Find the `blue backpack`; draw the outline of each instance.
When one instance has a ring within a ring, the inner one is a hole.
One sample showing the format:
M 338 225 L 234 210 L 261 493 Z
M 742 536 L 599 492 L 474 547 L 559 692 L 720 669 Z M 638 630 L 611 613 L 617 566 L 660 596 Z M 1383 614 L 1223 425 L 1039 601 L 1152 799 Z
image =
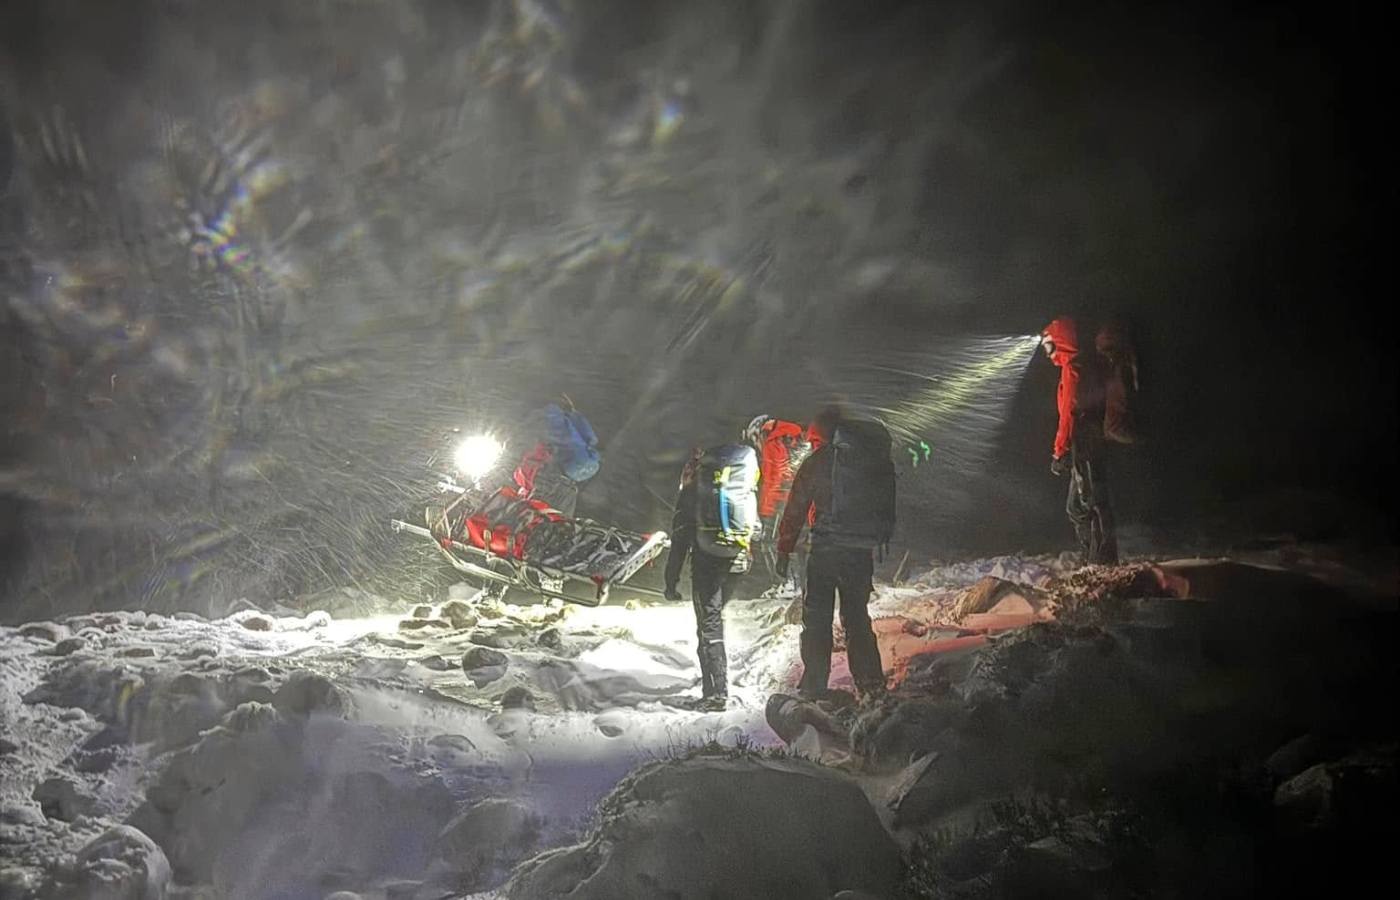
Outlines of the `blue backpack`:
M 600 467 L 601 458 L 596 435 L 587 419 L 577 411 L 566 411 L 556 404 L 551 403 L 545 408 L 546 440 L 554 447 L 554 461 L 560 471 L 572 481 L 581 483 L 593 477 Z

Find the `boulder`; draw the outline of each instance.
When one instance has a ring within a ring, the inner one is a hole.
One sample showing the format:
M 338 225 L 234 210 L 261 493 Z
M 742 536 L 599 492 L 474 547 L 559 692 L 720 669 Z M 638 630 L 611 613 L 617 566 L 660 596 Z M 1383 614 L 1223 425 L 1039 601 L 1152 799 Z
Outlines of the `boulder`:
M 452 599 L 443 604 L 440 611 L 440 617 L 449 621 L 454 629 L 464 629 L 469 628 L 477 624 L 478 618 L 469 605 L 461 600 Z
M 862 891 L 876 896 L 895 897 L 902 870 L 899 851 L 855 782 L 839 772 L 802 760 L 702 755 L 650 765 L 629 776 L 600 807 L 600 825 L 584 844 L 549 852 L 521 865 L 503 893 L 512 900 L 533 900 L 566 895 L 574 899 L 665 896 L 674 900 L 703 900 L 711 897 L 762 900 L 828 898 L 841 891 Z
M 337 686 L 324 676 L 299 669 L 292 673 L 273 695 L 272 704 L 283 716 L 302 717 L 315 713 L 342 716 L 349 710 L 349 699 Z
M 51 622 L 38 622 L 24 625 L 19 628 L 19 634 L 23 637 L 36 639 L 50 643 L 56 643 L 69 636 L 69 631 L 65 626 Z
M 539 819 L 528 806 L 516 800 L 493 798 L 475 803 L 447 824 L 436 840 L 436 854 L 461 881 L 463 887 L 471 888 L 481 885 L 492 871 L 511 865 L 525 857 L 538 839 L 540 828 Z
M 79 896 L 101 900 L 162 900 L 166 895 L 171 876 L 171 868 L 163 851 L 144 833 L 129 825 L 116 825 L 106 831 L 77 853 L 75 872 Z
M 95 798 L 85 792 L 75 783 L 67 779 L 55 777 L 47 779 L 35 788 L 31 796 L 38 803 L 47 818 L 71 822 L 80 815 L 88 814 L 95 806 Z

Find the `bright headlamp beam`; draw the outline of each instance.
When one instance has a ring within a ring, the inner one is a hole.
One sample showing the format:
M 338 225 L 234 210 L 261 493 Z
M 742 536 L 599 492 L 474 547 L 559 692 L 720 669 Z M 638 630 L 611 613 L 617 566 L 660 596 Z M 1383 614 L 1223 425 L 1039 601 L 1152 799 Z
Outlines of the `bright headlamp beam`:
M 474 479 L 478 479 L 487 474 L 498 462 L 503 451 L 503 445 L 489 434 L 480 434 L 467 437 L 458 445 L 454 454 L 454 462 L 459 473 Z

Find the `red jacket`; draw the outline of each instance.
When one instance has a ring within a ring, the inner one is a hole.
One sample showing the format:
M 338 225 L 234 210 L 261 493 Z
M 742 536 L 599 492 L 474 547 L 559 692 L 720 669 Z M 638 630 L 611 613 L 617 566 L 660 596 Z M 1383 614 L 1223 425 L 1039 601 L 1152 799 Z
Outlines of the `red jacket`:
M 1042 333 L 1042 338 L 1053 343 L 1052 361 L 1060 368 L 1060 378 L 1057 391 L 1057 403 L 1059 422 L 1053 446 L 1053 456 L 1057 459 L 1068 453 L 1073 439 L 1075 422 L 1074 416 L 1081 372 L 1075 363 L 1078 352 L 1077 328 L 1073 318 L 1059 317 L 1050 323 Z
M 762 519 L 770 519 L 778 514 L 787 502 L 798 467 L 810 451 L 819 443 L 809 431 L 796 423 L 772 419 L 762 427 L 762 445 L 760 449 L 759 514 Z
M 529 496 L 534 493 L 536 479 L 542 469 L 551 463 L 553 459 L 553 449 L 545 442 L 540 442 L 528 453 L 521 460 L 513 474 L 513 480 L 523 496 Z

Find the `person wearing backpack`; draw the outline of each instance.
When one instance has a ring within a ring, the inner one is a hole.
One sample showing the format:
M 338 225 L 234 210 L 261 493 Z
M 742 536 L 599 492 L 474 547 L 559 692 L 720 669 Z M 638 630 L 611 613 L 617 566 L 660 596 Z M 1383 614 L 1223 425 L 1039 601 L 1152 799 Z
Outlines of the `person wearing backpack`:
M 597 474 L 601 461 L 597 437 L 591 425 L 566 394 L 561 394 L 543 409 L 544 437 L 522 458 L 513 475 L 513 479 L 522 496 L 546 502 L 555 510 L 570 518 L 574 516 L 580 486 Z
M 732 443 L 693 453 L 683 472 L 673 523 L 672 543 L 665 574 L 666 597 L 680 599 L 676 585 L 687 554 L 691 563 L 692 601 L 696 619 L 702 695 L 696 707 L 714 712 L 727 706 L 727 659 L 724 637 L 723 609 L 734 593 L 739 576 L 749 570 L 751 545 L 759 526 L 757 511 L 758 457 L 751 447 Z
M 1052 321 L 1042 332 L 1042 346 L 1047 356 L 1061 370 L 1057 391 L 1058 426 L 1053 445 L 1051 472 L 1059 478 L 1069 474 L 1070 482 L 1066 504 L 1066 512 L 1075 530 L 1083 565 L 1115 565 L 1119 560 L 1105 454 L 1106 422 L 1110 373 L 1107 361 L 1097 353 L 1080 353 L 1076 321 L 1068 316 L 1061 316 Z
M 846 637 L 850 670 L 858 692 L 864 697 L 877 697 L 885 691 L 885 677 L 867 606 L 873 591 L 873 553 L 887 548 L 895 523 L 895 476 L 889 433 L 879 421 L 846 418 L 837 408 L 827 408 L 814 421 L 814 430 L 823 443 L 800 466 L 779 526 L 779 567 L 784 573 L 804 527 L 811 521 L 800 649 L 804 669 L 798 691 L 804 698 L 820 698 L 827 693 L 833 644 L 832 626 L 837 597 Z
M 764 414 L 754 417 L 743 432 L 744 442 L 755 449 L 760 459 L 760 476 L 758 505 L 761 527 L 758 549 L 772 582 L 762 596 L 766 598 L 798 596 L 802 586 L 795 574 L 780 578 L 777 573 L 776 539 L 778 522 L 789 497 L 793 480 L 801 463 L 813 449 L 814 441 L 809 428 Z

